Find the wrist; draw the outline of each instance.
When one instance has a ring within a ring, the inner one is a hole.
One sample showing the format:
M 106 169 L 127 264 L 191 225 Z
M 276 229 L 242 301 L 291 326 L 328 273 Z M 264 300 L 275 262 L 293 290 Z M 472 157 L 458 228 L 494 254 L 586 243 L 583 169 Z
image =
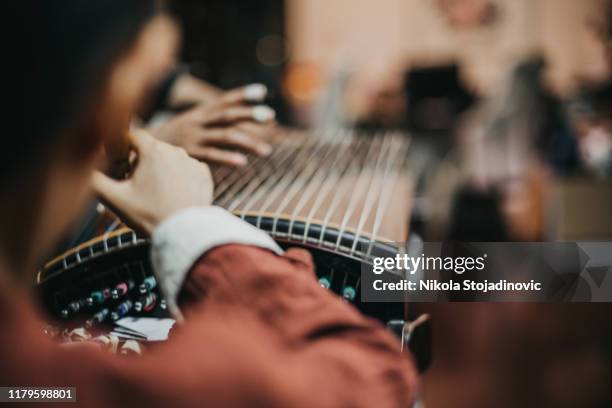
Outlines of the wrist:
M 170 91 L 168 99 L 168 105 L 171 107 L 178 107 L 195 104 L 208 103 L 221 95 L 221 91 L 216 87 L 201 80 L 188 73 L 184 73 L 177 77 Z
M 183 285 L 185 278 L 197 260 L 207 252 L 214 248 L 228 244 L 242 244 L 255 246 L 269 250 L 277 254 L 283 254 L 282 250 L 269 235 L 219 207 L 214 206 L 192 207 L 179 211 L 160 223 L 152 233 L 152 250 L 151 254 L 153 267 L 159 281 L 160 287 L 166 298 L 170 312 L 180 319 L 182 316 L 176 302 L 177 297 Z

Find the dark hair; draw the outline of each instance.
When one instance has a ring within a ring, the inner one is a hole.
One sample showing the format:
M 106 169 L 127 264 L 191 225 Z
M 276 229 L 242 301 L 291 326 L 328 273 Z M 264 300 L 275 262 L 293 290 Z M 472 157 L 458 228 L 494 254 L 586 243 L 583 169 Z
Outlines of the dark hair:
M 10 10 L 3 16 L 15 25 L 12 39 L 17 45 L 17 52 L 7 58 L 13 66 L 14 73 L 5 79 L 11 82 L 7 88 L 16 87 L 8 92 L 7 98 L 16 108 L 10 120 L 15 122 L 17 131 L 9 135 L 5 134 L 0 155 L 0 182 L 4 184 L 37 160 L 43 158 L 44 152 L 61 138 L 68 129 L 78 127 L 111 67 L 121 53 L 134 41 L 145 22 L 151 18 L 155 11 L 154 0 L 39 0 L 35 1 L 13 1 L 6 7 Z

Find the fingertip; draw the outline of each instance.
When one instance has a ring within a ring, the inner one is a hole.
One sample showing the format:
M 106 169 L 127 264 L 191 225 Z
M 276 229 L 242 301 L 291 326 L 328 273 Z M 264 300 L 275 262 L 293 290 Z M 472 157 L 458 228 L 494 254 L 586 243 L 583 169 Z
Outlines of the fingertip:
M 267 156 L 271 154 L 272 150 L 272 146 L 268 144 L 262 144 L 257 146 L 257 153 L 261 156 Z
M 259 102 L 264 100 L 267 94 L 267 88 L 265 85 L 258 83 L 248 85 L 244 89 L 244 97 L 246 101 L 253 102 Z
M 133 128 L 135 129 L 130 129 L 129 134 L 129 138 L 131 145 L 137 149 L 141 149 L 141 148 L 152 140 L 152 136 L 148 132 L 143 129 L 137 128 Z
M 99 183 L 103 183 L 107 177 L 106 175 L 105 175 L 100 171 L 97 170 L 93 172 L 92 177 L 92 182 L 99 184 Z
M 243 167 L 247 165 L 248 161 L 247 157 L 241 154 L 237 153 L 236 153 L 232 155 L 231 154 L 230 160 L 233 165 L 239 167 Z
M 254 120 L 260 123 L 264 123 L 273 120 L 275 117 L 275 111 L 269 107 L 264 105 L 258 105 L 253 108 L 252 112 L 252 116 Z
M 105 193 L 103 194 L 108 194 L 114 185 L 113 180 L 101 172 L 99 171 L 95 171 L 92 176 L 92 184 L 95 191 L 100 194 Z

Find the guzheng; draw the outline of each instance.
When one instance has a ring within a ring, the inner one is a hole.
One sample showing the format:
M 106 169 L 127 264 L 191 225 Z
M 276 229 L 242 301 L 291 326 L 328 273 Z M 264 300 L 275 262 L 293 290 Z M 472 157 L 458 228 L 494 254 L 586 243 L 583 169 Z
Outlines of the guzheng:
M 214 203 L 227 209 L 246 221 L 266 231 L 283 247 L 297 246 L 307 248 L 313 255 L 320 284 L 352 303 L 364 313 L 386 322 L 409 319 L 409 308 L 402 304 L 360 302 L 360 277 L 362 263 L 371 263 L 372 252 L 394 254 L 401 250 L 396 244 L 407 240 L 412 187 L 408 167 L 410 140 L 405 134 L 357 134 L 350 132 L 319 136 L 301 132 L 290 132 L 281 136 L 273 153 L 268 157 L 252 158 L 248 166 L 240 169 L 221 167 L 212 169 L 215 182 Z M 126 316 L 167 316 L 164 300 L 156 287 L 148 256 L 148 241 L 137 234 L 114 221 L 106 225 L 106 233 L 79 245 L 51 261 L 39 272 L 38 283 L 44 306 L 64 330 L 82 326 L 92 329 L 104 330 L 116 320 Z

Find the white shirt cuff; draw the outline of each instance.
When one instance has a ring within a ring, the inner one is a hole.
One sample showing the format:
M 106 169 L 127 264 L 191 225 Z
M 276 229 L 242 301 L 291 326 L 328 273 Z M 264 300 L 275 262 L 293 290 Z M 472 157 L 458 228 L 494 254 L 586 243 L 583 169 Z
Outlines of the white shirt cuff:
M 195 207 L 184 209 L 165 220 L 153 231 L 152 238 L 151 254 L 153 268 L 160 288 L 166 300 L 170 312 L 178 321 L 182 320 L 182 315 L 177 305 L 177 297 L 182 287 L 185 277 L 195 263 L 203 254 L 212 249 L 219 246 L 232 243 L 251 245 L 271 250 L 277 254 L 282 255 L 283 251 L 268 234 L 235 216 L 222 208 L 212 206 L 210 207 Z

